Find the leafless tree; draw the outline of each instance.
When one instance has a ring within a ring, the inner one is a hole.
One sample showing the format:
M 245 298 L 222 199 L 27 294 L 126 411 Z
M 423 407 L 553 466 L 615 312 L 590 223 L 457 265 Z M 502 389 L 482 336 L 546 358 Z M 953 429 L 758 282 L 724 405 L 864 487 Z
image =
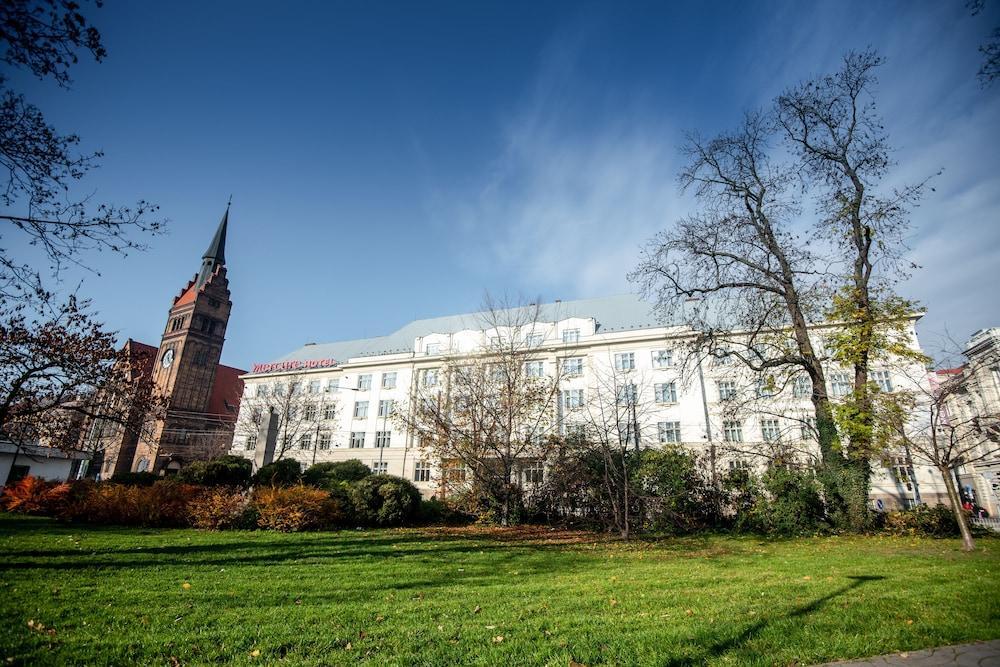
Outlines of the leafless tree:
M 419 447 L 424 456 L 439 463 L 446 476 L 461 472 L 469 478 L 462 482 L 494 504 L 500 524 L 508 525 L 515 521 L 523 493 L 519 480 L 527 468 L 529 476 L 540 470 L 552 448 L 552 437 L 557 426 L 554 407 L 559 384 L 559 368 L 545 374 L 537 365 L 546 328 L 541 319 L 541 306 L 499 301 L 487 296 L 477 324 L 485 339 L 481 347 L 467 351 L 451 350 L 440 368 L 424 370 L 419 377 L 408 408 L 396 410 L 395 419 L 419 438 Z
M 777 118 L 786 139 L 798 156 L 805 185 L 811 192 L 821 218 L 819 228 L 845 269 L 838 271 L 836 291 L 827 316 L 842 325 L 833 340 L 836 360 L 853 366 L 854 378 L 853 408 L 855 425 L 851 430 L 850 445 L 855 462 L 864 467 L 871 453 L 870 432 L 874 426 L 870 365 L 884 352 L 906 355 L 908 351 L 901 326 L 913 305 L 893 295 L 893 286 L 908 276 L 913 265 L 905 259 L 908 212 L 924 192 L 927 181 L 886 192 L 879 190 L 893 164 L 888 136 L 874 101 L 875 71 L 884 61 L 875 51 L 848 52 L 840 69 L 833 74 L 817 77 L 786 91 L 777 99 Z
M 29 310 L 24 303 L 0 305 L 0 435 L 19 445 L 43 443 L 73 452 L 85 446 L 81 431 L 97 422 L 140 435 L 150 420 L 163 414 L 164 404 L 154 393 L 149 369 L 154 359 L 130 355 L 128 349 L 117 348 L 114 333 L 105 330 L 89 310 L 89 304 L 71 297 L 64 301 L 49 300 L 35 315 L 25 314 Z
M 1000 454 L 1000 411 L 982 411 L 982 405 L 968 399 L 968 393 L 976 391 L 977 375 L 987 369 L 978 367 L 978 362 L 970 361 L 957 373 L 940 382 L 932 378 L 930 382 L 922 382 L 915 378 L 911 389 L 896 396 L 893 409 L 884 411 L 884 421 L 894 437 L 894 444 L 907 451 L 911 458 L 935 468 L 945 484 L 950 504 L 960 528 L 964 550 L 974 550 L 974 544 L 955 481 L 955 471 L 960 466 L 997 458 Z
M 629 539 L 634 528 L 635 518 L 640 511 L 641 494 L 637 493 L 634 474 L 644 439 L 656 438 L 655 434 L 641 432 L 640 424 L 644 423 L 655 402 L 652 393 L 654 389 L 640 372 L 625 368 L 618 368 L 610 357 L 606 366 L 588 369 L 588 386 L 577 393 L 565 389 L 559 398 L 564 431 L 579 433 L 575 455 L 590 454 L 601 462 L 600 470 L 603 491 L 612 515 L 614 527 L 623 539 Z
M 293 374 L 277 377 L 274 382 L 254 384 L 242 399 L 236 433 L 245 438 L 257 438 L 266 417 L 272 410 L 278 420 L 277 438 L 273 460 L 280 460 L 294 450 L 311 451 L 314 459 L 318 447 L 321 434 L 326 433 L 323 423 L 335 423 L 339 412 L 339 400 L 336 387 L 323 387 L 319 381 L 305 374 Z M 263 447 L 264 442 L 258 442 L 256 446 Z
M 772 117 L 764 112 L 747 113 L 738 129 L 707 141 L 692 134 L 684 150 L 690 161 L 679 178 L 684 189 L 693 189 L 702 209 L 657 236 L 642 256 L 639 267 L 631 274 L 670 321 L 681 321 L 699 336 L 691 350 L 694 355 L 734 359 L 768 382 L 784 386 L 800 373 L 809 378 L 820 448 L 824 461 L 835 463 L 841 458 L 820 350 L 816 350 L 808 324 L 822 320 L 827 293 L 823 265 L 813 250 L 814 239 L 807 226 L 797 223 L 801 212 L 795 191 L 795 171 L 791 163 L 774 158 L 777 127 Z
M 977 76 L 981 84 L 984 88 L 990 85 L 1000 74 L 1000 27 L 994 27 L 987 42 L 981 45 L 979 49 L 984 58 L 983 62 Z M 967 6 L 973 16 L 979 15 L 985 7 L 985 0 L 967 0 Z
M 25 243 L 39 250 L 56 278 L 66 264 L 82 266 L 82 253 L 91 250 L 125 253 L 145 247 L 134 235 L 157 234 L 163 230 L 163 221 L 150 219 L 157 208 L 143 200 L 132 206 L 93 203 L 90 196 L 74 197 L 70 189 L 97 165 L 102 153 L 79 154 L 79 136 L 62 134 L 48 124 L 40 110 L 21 95 L 6 88 L 7 80 L 0 74 L 0 183 L 0 201 L 7 211 L 0 218 L 6 225 L 6 233 L 23 235 Z M 40 79 L 50 78 L 63 87 L 70 87 L 69 67 L 77 61 L 77 51 L 87 51 L 99 62 L 106 56 L 99 32 L 82 16 L 78 3 L 72 0 L 8 0 L 0 4 L 0 59 L 10 67 L 25 67 Z M 29 299 L 46 294 L 38 263 L 14 256 L 9 250 L 0 250 L 0 296 L 9 299 Z

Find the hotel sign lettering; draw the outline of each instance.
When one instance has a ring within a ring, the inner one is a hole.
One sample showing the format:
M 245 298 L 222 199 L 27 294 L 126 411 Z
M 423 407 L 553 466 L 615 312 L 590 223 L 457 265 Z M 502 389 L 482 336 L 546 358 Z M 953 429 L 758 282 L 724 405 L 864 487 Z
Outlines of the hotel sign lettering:
M 335 359 L 330 358 L 328 359 L 306 360 L 292 360 L 269 363 L 253 364 L 251 373 L 265 373 L 295 370 L 302 370 L 333 367 L 339 365 Z

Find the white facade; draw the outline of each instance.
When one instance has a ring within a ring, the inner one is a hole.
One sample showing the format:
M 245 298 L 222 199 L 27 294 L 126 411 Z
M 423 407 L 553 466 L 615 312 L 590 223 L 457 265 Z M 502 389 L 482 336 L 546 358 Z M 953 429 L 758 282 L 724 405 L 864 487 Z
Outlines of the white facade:
M 743 395 L 757 390 L 745 369 L 731 358 L 684 362 L 691 332 L 659 324 L 649 315 L 649 306 L 630 296 L 544 305 L 541 318 L 522 334 L 531 351 L 526 357 L 531 371 L 558 378 L 560 397 L 557 413 L 563 432 L 580 422 L 588 401 L 593 401 L 603 378 L 615 376 L 636 387 L 642 409 L 636 416 L 642 446 L 678 441 L 713 463 L 719 475 L 735 466 L 760 465 L 758 453 L 780 440 L 805 458 L 818 455 L 812 435 L 810 394 L 789 385 L 775 395 L 754 402 L 761 409 L 732 419 L 731 391 Z M 306 397 L 313 396 L 318 407 L 307 450 L 294 443 L 284 456 L 296 458 L 306 467 L 316 462 L 358 459 L 374 470 L 411 479 L 426 496 L 439 489 L 438 468 L 425 458 L 412 434 L 401 430 L 379 407 L 390 400 L 396 409 L 407 409 L 426 373 L 438 371 L 451 355 L 471 353 L 487 344 L 495 332 L 478 328 L 475 314 L 415 322 L 384 338 L 304 347 L 276 363 L 290 368 L 273 372 L 256 372 L 244 376 L 245 390 L 239 422 L 246 422 L 258 391 L 272 392 L 282 383 L 299 382 Z M 909 505 L 922 490 L 924 502 L 936 502 L 937 486 L 931 469 L 912 469 L 901 459 L 887 469 L 876 469 L 872 494 L 887 506 Z M 926 375 L 920 365 L 908 364 L 876 368 L 876 379 L 894 391 Z M 253 428 L 237 428 L 232 453 L 254 458 L 256 446 Z M 832 364 L 826 369 L 832 397 L 840 393 L 840 370 Z M 307 368 L 309 360 L 333 359 L 337 365 L 325 368 Z M 824 348 L 823 327 L 813 333 L 819 350 Z M 336 404 L 336 414 L 325 420 L 323 405 Z M 909 333 L 913 348 L 919 350 L 912 322 Z M 387 447 L 376 447 L 389 432 Z M 329 448 L 316 447 L 329 439 Z M 410 336 L 405 349 L 401 337 Z
M 68 480 L 79 467 L 86 457 L 81 453 L 68 453 L 56 448 L 36 445 L 27 445 L 19 448 L 9 441 L 0 441 L 0 488 L 10 480 L 12 471 L 16 473 L 15 477 L 19 479 L 27 476 L 31 476 L 49 481 L 63 482 Z

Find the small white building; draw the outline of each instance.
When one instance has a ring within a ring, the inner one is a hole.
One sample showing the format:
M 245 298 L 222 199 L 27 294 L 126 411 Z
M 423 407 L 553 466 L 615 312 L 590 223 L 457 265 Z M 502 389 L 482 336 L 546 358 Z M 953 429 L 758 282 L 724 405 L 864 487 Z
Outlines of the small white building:
M 4 486 L 29 476 L 52 481 L 65 481 L 76 478 L 88 456 L 81 452 L 66 452 L 57 448 L 38 445 L 24 445 L 19 447 L 10 441 L 0 439 L 0 481 Z
M 609 297 L 544 304 L 525 335 L 532 372 L 559 378 L 558 416 L 560 433 L 573 429 L 576 412 L 595 396 L 594 384 L 609 373 L 624 373 L 647 405 L 637 417 L 639 445 L 647 447 L 676 442 L 698 453 L 721 474 L 733 468 L 762 465 L 752 454 L 780 441 L 801 452 L 817 452 L 809 388 L 796 381 L 765 399 L 767 409 L 733 419 L 728 410 L 735 392 L 762 391 L 733 358 L 713 358 L 682 369 L 680 361 L 693 338 L 691 330 L 658 322 L 649 305 L 631 294 Z M 427 458 L 413 434 L 398 429 L 390 415 L 413 401 L 429 382 L 447 384 L 437 373 L 452 355 L 464 355 L 486 346 L 495 332 L 484 327 L 481 312 L 413 321 L 385 337 L 307 345 L 270 363 L 255 364 L 251 373 L 242 376 L 245 386 L 231 454 L 256 458 L 262 400 L 277 393 L 285 396 L 296 387 L 305 400 L 298 402 L 300 428 L 292 434 L 279 433 L 281 456 L 298 459 L 304 468 L 318 462 L 358 459 L 374 470 L 411 479 L 426 496 L 440 488 L 438 463 Z M 916 466 L 903 454 L 889 458 L 873 477 L 872 499 L 886 509 L 942 500 L 946 497 L 933 469 Z M 926 382 L 926 371 L 918 362 L 902 361 L 873 369 L 872 378 L 887 392 L 914 382 Z M 830 394 L 834 400 L 850 391 L 853 374 L 831 362 L 825 362 Z M 822 351 L 830 327 L 817 326 L 813 343 Z M 908 326 L 909 345 L 919 352 L 913 317 Z

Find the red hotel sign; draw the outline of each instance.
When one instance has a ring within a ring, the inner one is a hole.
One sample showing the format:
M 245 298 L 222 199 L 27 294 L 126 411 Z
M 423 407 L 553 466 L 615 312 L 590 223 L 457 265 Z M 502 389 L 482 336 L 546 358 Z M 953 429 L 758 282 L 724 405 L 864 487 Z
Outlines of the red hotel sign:
M 323 368 L 337 366 L 338 362 L 334 359 L 330 358 L 328 359 L 308 360 L 304 361 L 296 360 L 291 360 L 271 363 L 253 364 L 251 373 L 265 373 L 281 371 L 297 370 Z

